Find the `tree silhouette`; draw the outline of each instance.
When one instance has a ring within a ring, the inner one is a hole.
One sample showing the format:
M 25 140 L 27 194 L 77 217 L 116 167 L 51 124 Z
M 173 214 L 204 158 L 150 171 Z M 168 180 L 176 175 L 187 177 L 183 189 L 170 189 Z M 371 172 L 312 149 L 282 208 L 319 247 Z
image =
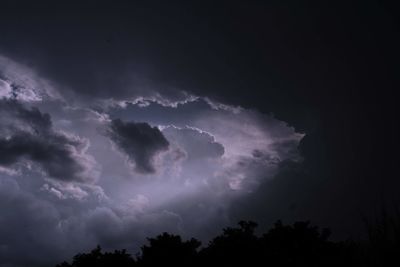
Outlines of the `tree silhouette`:
M 400 209 L 396 205 L 392 211 L 383 205 L 380 210 L 380 214 L 376 214 L 375 218 L 370 219 L 364 218 L 367 229 L 369 244 L 370 247 L 368 252 L 365 256 L 369 264 L 374 264 L 374 266 L 386 266 L 395 263 L 400 264 L 399 254 L 400 256 Z
M 177 235 L 172 235 L 167 233 L 163 233 L 155 238 L 148 238 L 150 245 L 146 245 L 141 248 L 142 253 L 138 258 L 138 262 L 139 266 L 159 266 L 163 265 L 170 266 L 193 266 L 197 261 L 197 250 L 201 244 L 198 240 L 192 238 L 191 240 L 186 241 L 182 241 L 181 237 Z
M 310 226 L 309 222 L 297 222 L 292 225 L 283 225 L 281 221 L 277 221 L 271 230 L 260 238 L 262 253 L 266 258 L 263 260 L 269 262 L 275 266 L 332 266 L 332 258 L 337 257 L 334 244 L 328 240 L 330 233 L 329 229 L 324 229 L 320 232 L 317 227 Z
M 222 235 L 216 237 L 210 242 L 208 247 L 203 249 L 200 254 L 201 256 L 201 262 L 204 264 L 215 264 L 224 266 L 227 265 L 234 266 L 238 265 L 243 266 L 251 265 L 257 262 L 258 240 L 254 233 L 255 228 L 258 227 L 256 223 L 249 221 L 239 221 L 239 228 L 230 228 L 223 229 Z
M 130 254 L 126 253 L 126 250 L 115 250 L 114 252 L 110 252 L 102 253 L 101 247 L 99 245 L 89 253 L 82 253 L 75 255 L 71 264 L 64 262 L 56 266 L 57 267 L 112 267 L 116 266 L 123 267 L 131 267 L 136 266 L 135 261 Z
M 164 233 L 154 238 L 148 238 L 148 244 L 141 247 L 141 251 L 135 259 L 124 250 L 117 250 L 103 253 L 99 246 L 90 252 L 77 254 L 73 259 L 72 263 L 64 262 L 55 267 L 107 267 L 116 266 L 120 267 L 169 266 L 266 266 L 281 267 L 346 266 L 393 266 L 394 261 L 399 262 L 398 256 L 400 252 L 399 248 L 398 237 L 390 235 L 385 229 L 384 220 L 374 226 L 370 226 L 370 242 L 366 243 L 350 241 L 340 242 L 329 241 L 330 232 L 327 228 L 321 230 L 307 222 L 297 222 L 292 225 L 285 225 L 278 220 L 268 232 L 260 236 L 254 235 L 257 224 L 251 221 L 240 221 L 237 227 L 224 228 L 222 234 L 212 239 L 206 247 L 200 249 L 201 243 L 195 239 L 183 241 L 179 235 Z M 398 233 L 396 228 L 393 232 Z

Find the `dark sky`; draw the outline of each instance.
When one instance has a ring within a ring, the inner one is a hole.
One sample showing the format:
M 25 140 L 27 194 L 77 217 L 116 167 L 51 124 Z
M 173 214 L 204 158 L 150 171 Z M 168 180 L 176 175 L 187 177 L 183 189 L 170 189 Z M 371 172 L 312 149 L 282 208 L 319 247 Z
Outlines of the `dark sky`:
M 146 2 L 120 1 L 50 2 L 0 1 L 0 205 L 3 212 L 0 228 L 0 265 L 9 266 L 51 264 L 100 243 L 107 248 L 126 247 L 134 251 L 146 236 L 166 230 L 206 240 L 225 226 L 242 219 L 254 219 L 265 229 L 278 219 L 286 221 L 307 220 L 332 229 L 336 238 L 359 237 L 363 232 L 363 216 L 374 216 L 382 206 L 392 207 L 399 204 L 398 145 L 398 123 L 397 100 L 400 38 L 396 6 L 380 1 L 319 1 L 315 3 L 295 1 L 181 1 Z M 18 250 L 29 250 L 24 258 L 17 257 Z

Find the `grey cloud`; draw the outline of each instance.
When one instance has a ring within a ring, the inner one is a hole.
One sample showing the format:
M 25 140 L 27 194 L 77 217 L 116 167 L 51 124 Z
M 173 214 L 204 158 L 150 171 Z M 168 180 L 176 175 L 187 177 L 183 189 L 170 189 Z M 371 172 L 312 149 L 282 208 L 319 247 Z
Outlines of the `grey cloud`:
M 13 99 L 24 102 L 38 102 L 51 99 L 61 99 L 61 95 L 55 88 L 54 83 L 39 76 L 33 69 L 18 63 L 11 59 L 0 54 L 0 97 L 8 99 Z
M 3 133 L 9 131 L 11 128 L 11 131 L 29 131 L 27 132 L 43 135 L 52 131 L 52 123 L 51 118 L 49 114 L 40 112 L 40 110 L 34 107 L 28 108 L 24 106 L 19 102 L 15 100 L 2 99 L 0 102 L 0 111 L 4 114 L 8 114 L 5 116 L 0 121 L 3 127 L 0 128 L 0 132 Z
M 47 197 L 47 192 L 40 191 L 32 192 L 30 188 L 25 189 L 13 178 L 4 177 L 0 175 L 0 208 L 2 212 L 2 220 L 0 220 L 0 266 L 28 266 L 32 267 L 53 266 L 79 252 L 88 250 L 99 244 L 106 250 L 126 248 L 132 253 L 137 252 L 141 245 L 145 243 L 146 237 L 154 236 L 164 231 L 179 233 L 182 220 L 178 214 L 165 210 L 159 210 L 148 213 L 142 213 L 138 214 L 129 207 L 125 208 L 120 204 L 114 207 L 108 203 L 98 203 L 94 206 L 82 205 L 83 202 L 67 201 L 59 202 Z M 23 257 L 20 256 L 23 250 Z
M 0 220 L 0 233 L 1 237 L 0 246 L 0 266 L 50 266 L 57 259 L 61 260 L 64 252 L 63 249 L 65 244 L 61 238 L 62 233 L 57 226 L 60 216 L 59 210 L 50 202 L 40 199 L 29 193 L 22 190 L 15 180 L 1 177 L 0 182 L 0 208 L 2 211 L 2 220 Z M 23 257 L 21 257 L 21 251 L 23 251 Z
M 189 160 L 190 159 L 217 158 L 222 156 L 224 153 L 224 146 L 216 141 L 214 137 L 208 133 L 195 128 L 187 127 L 180 128 L 171 126 L 164 129 L 163 133 L 167 136 L 168 140 L 172 141 L 176 143 L 186 151 Z
M 112 141 L 117 145 L 119 149 L 123 151 L 135 165 L 135 171 L 144 174 L 154 173 L 156 170 L 154 164 L 154 158 L 159 152 L 166 151 L 169 146 L 169 142 L 158 128 L 153 127 L 146 123 L 137 122 L 124 122 L 118 119 L 112 121 L 108 131 L 108 134 Z
M 8 167 L 24 160 L 29 160 L 40 165 L 43 170 L 51 177 L 57 179 L 65 181 L 70 181 L 87 182 L 94 178 L 91 174 L 94 163 L 93 159 L 85 153 L 88 146 L 88 141 L 79 137 L 60 132 L 55 131 L 52 126 L 50 115 L 42 113 L 36 108 L 29 109 L 15 101 L 2 100 L 0 103 L 0 109 L 6 116 L 0 122 L 0 165 Z

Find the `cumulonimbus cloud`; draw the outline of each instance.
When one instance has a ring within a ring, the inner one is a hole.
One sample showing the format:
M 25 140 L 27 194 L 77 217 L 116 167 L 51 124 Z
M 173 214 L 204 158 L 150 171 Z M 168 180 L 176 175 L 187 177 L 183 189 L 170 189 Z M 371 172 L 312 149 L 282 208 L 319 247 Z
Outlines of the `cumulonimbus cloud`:
M 146 174 L 154 173 L 156 170 L 154 164 L 154 157 L 160 152 L 165 151 L 169 148 L 169 143 L 160 130 L 156 127 L 151 127 L 148 123 L 136 122 L 124 122 L 119 119 L 112 120 L 108 131 L 108 135 L 112 141 L 116 144 L 118 148 L 126 154 L 131 162 L 135 164 L 134 168 L 137 173 Z

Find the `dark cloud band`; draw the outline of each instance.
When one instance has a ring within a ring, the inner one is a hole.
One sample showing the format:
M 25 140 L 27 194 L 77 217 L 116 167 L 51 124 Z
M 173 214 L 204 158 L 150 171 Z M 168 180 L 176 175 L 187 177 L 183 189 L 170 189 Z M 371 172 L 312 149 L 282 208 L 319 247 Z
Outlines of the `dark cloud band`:
M 38 109 L 34 108 L 28 109 L 16 101 L 1 100 L 0 105 L 0 109 L 5 116 L 0 121 L 0 165 L 8 167 L 18 162 L 29 160 L 37 164 L 52 178 L 67 181 L 73 181 L 86 182 L 94 178 L 89 175 L 93 162 L 90 157 L 85 152 L 88 145 L 87 141 L 76 136 L 66 134 L 62 132 L 58 132 L 53 129 L 51 119 L 49 114 L 41 113 Z
M 154 173 L 156 170 L 154 164 L 154 157 L 160 152 L 167 150 L 169 146 L 169 142 L 167 140 L 158 128 L 153 127 L 146 123 L 126 122 L 116 119 L 111 122 L 109 129 L 108 134 L 112 141 L 117 145 L 120 150 L 122 150 L 135 165 L 135 171 L 144 174 Z

